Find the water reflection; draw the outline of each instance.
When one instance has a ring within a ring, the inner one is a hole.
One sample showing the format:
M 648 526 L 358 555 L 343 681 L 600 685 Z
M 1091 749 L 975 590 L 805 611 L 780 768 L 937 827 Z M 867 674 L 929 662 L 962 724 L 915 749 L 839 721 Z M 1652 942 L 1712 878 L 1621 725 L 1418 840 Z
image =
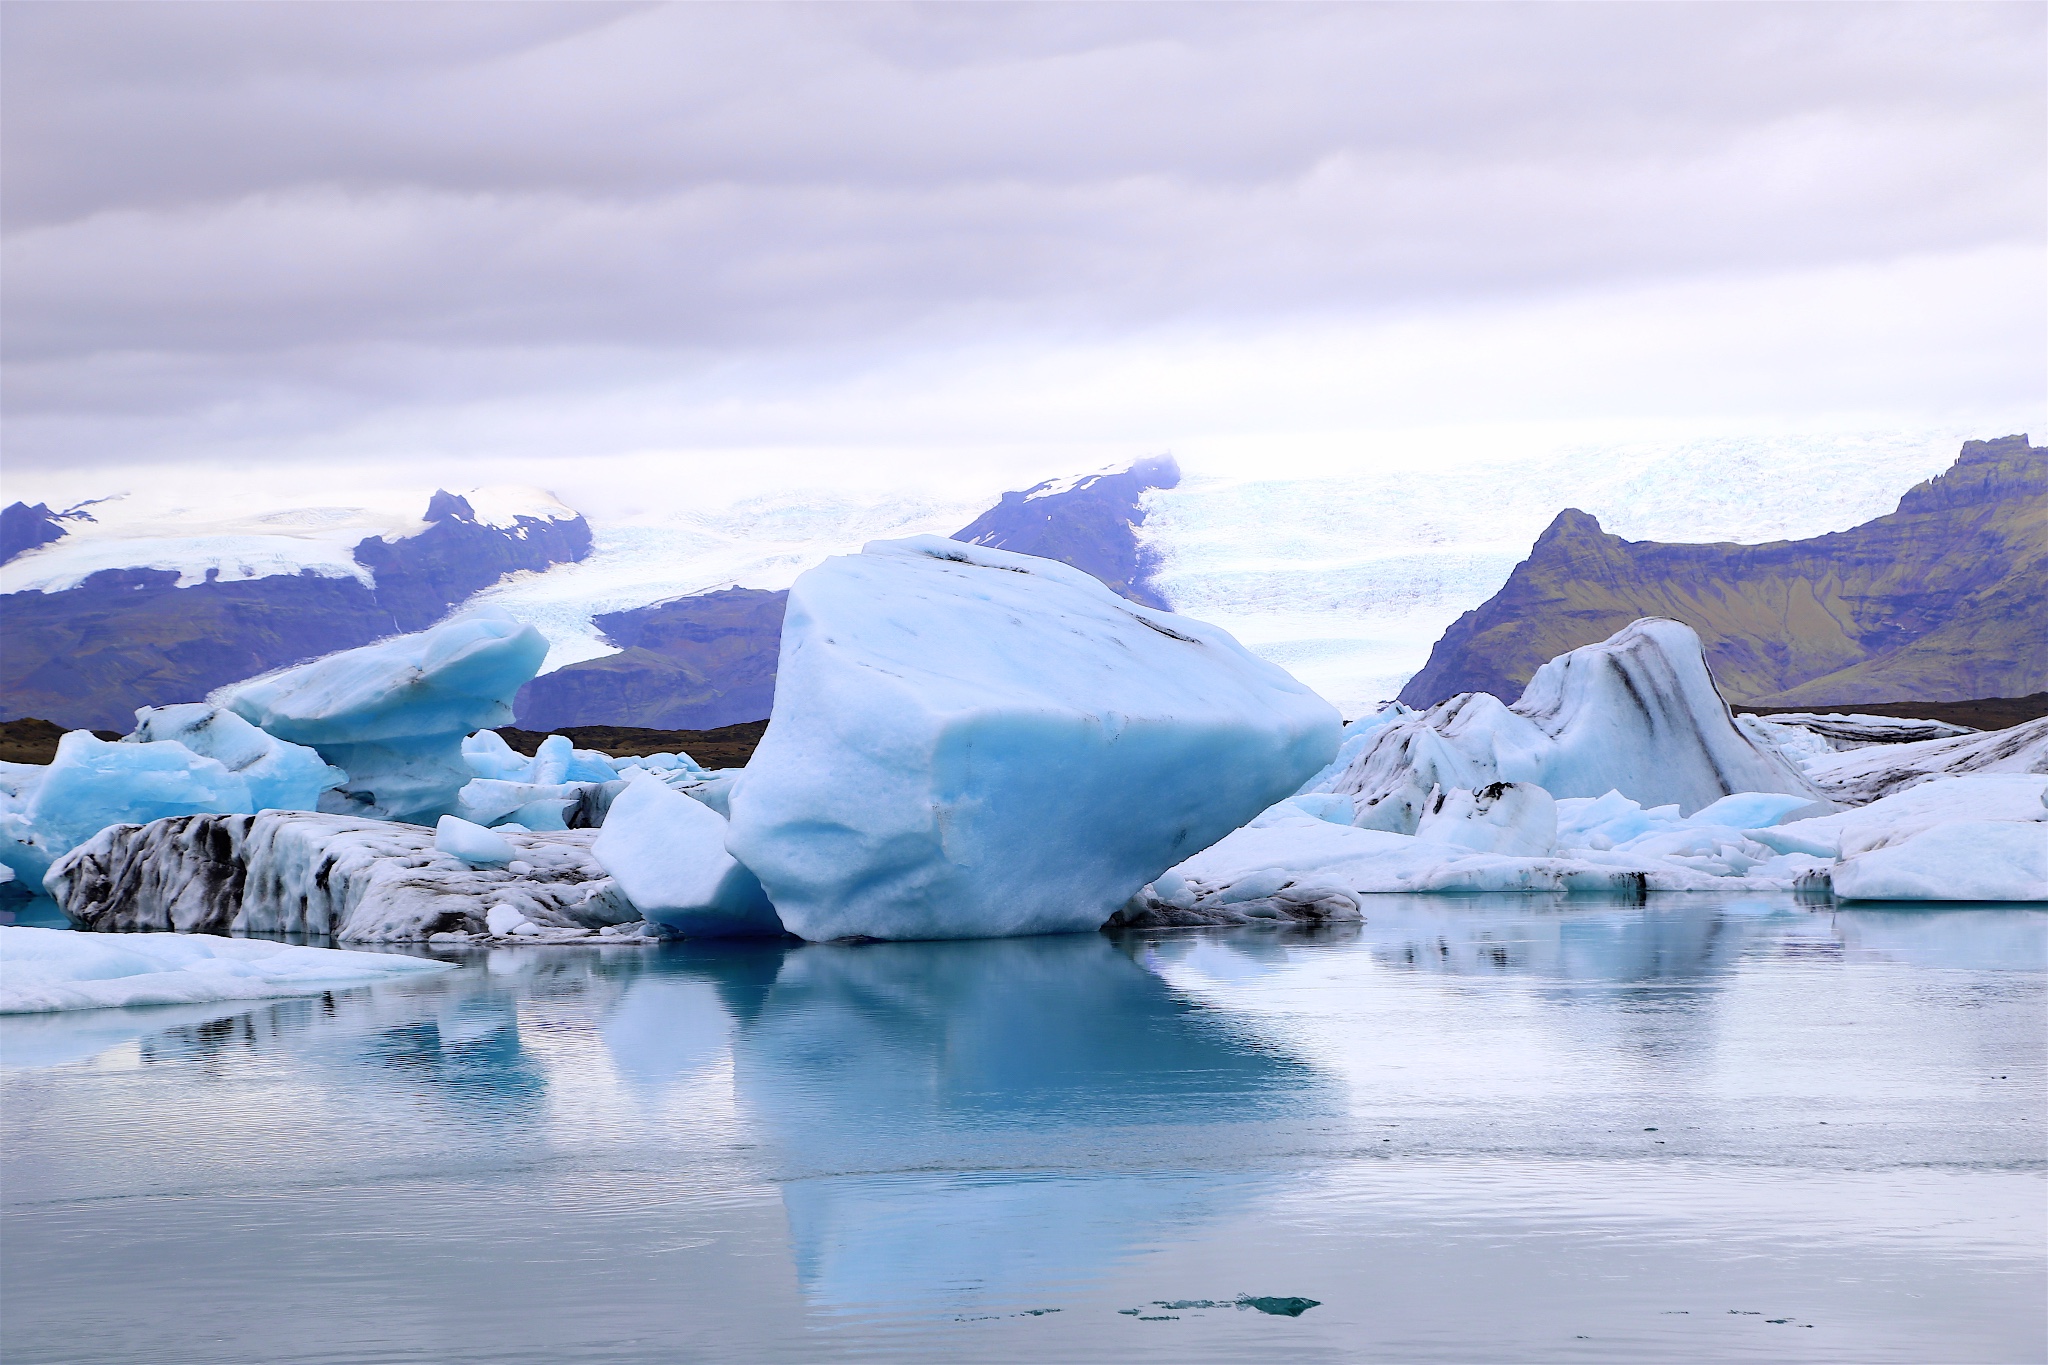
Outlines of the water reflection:
M 1274 1340 L 1172 1337 L 1117 1316 L 1134 1303 L 1248 1291 L 1310 1294 L 1327 1306 L 1285 1327 L 1301 1358 L 1535 1359 L 1629 1312 L 1746 1304 L 1804 1266 L 1813 1310 L 1853 1301 L 1872 1328 L 1838 1358 L 1880 1359 L 1908 1283 L 1946 1314 L 1892 1358 L 1945 1358 L 1926 1341 L 1958 1324 L 2016 1320 L 2010 1296 L 1970 1300 L 1926 1282 L 1937 1241 L 1967 1291 L 1984 1256 L 2013 1284 L 2039 1271 L 2039 1233 L 2007 1216 L 2038 1167 L 2048 910 L 1819 910 L 1785 897 L 1656 897 L 1636 907 L 1533 897 L 1375 897 L 1366 922 L 1316 933 L 1266 928 L 937 944 L 478 950 L 432 979 L 263 1003 L 0 1019 L 8 1236 L 3 1242 L 8 1359 L 224 1361 L 943 1358 L 1145 1359 L 1247 1358 Z M 1713 1355 L 1668 1333 L 1735 1322 L 1653 1314 L 1617 1360 Z M 262 1282 L 294 1312 L 252 1315 L 234 1286 Z M 1479 1301 L 1493 1305 L 1494 1335 L 1458 1335 Z M 1045 1336 L 969 1339 L 997 1319 Z M 1228 1312 L 1200 1331 L 1275 1330 Z
M 1337 1107 L 1314 1068 L 1272 1049 L 1246 1048 L 1210 1010 L 1191 1002 L 1104 937 L 1079 935 L 974 943 L 819 945 L 680 955 L 676 966 L 715 989 L 733 1019 L 734 1088 L 741 1108 L 775 1152 L 801 1286 L 816 1304 L 860 1304 L 919 1285 L 938 1302 L 1059 1275 L 1086 1276 L 1188 1221 L 1214 1219 L 1249 1196 L 1252 1176 L 1214 1172 L 1219 1130 L 1284 1115 L 1293 1121 Z M 677 1069 L 678 1036 L 706 1037 L 704 999 L 677 982 L 640 982 L 621 1004 L 630 1026 L 606 1025 L 606 1040 L 623 1074 L 648 1076 Z M 1187 1169 L 1140 1182 L 1067 1177 L 1046 1170 L 1086 1152 L 1169 1158 L 1180 1140 Z M 1176 1138 L 1174 1127 L 1202 1127 L 1201 1141 Z

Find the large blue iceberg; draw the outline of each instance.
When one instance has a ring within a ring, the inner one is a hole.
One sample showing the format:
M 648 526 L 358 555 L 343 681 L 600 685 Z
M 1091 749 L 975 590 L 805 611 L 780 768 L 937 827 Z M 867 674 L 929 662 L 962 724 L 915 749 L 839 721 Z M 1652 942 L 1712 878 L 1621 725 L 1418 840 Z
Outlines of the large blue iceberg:
M 758 876 L 786 928 L 807 939 L 928 939 L 1092 930 L 1165 868 L 1216 841 L 1315 774 L 1336 752 L 1342 722 L 1328 702 L 1215 627 L 1134 604 L 1064 564 L 931 537 L 870 543 L 860 555 L 836 557 L 800 576 L 789 596 L 771 727 L 731 796 L 728 849 Z
M 429 824 L 455 809 L 458 793 L 474 775 L 463 754 L 463 739 L 476 730 L 512 723 L 512 697 L 538 670 L 549 648 L 542 634 L 500 610 L 483 608 L 419 633 L 335 654 L 219 691 L 214 700 L 275 736 L 310 747 L 349 775 L 347 782 L 321 800 L 322 811 Z

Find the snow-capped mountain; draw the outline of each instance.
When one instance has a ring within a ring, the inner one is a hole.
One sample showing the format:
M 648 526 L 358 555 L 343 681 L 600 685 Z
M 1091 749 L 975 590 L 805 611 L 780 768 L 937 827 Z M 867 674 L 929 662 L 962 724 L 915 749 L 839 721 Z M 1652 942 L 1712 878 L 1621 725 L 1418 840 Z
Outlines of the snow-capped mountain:
M 1075 562 L 1129 595 L 1220 624 L 1355 716 L 1399 692 L 1451 624 L 1496 593 L 1561 507 L 1578 506 L 1629 539 L 1759 542 L 1835 533 L 1888 512 L 1903 491 L 1947 468 L 1961 440 L 1944 431 L 1572 444 L 1531 454 L 1515 442 L 1455 454 L 1377 450 L 1311 467 L 1247 460 L 1176 470 L 1166 461 L 1058 478 L 1012 494 L 793 488 L 591 522 L 540 490 L 478 490 L 424 518 L 422 492 L 340 506 L 191 507 L 191 493 L 7 509 L 0 606 L 10 645 L 0 669 L 0 713 L 125 729 L 132 706 L 193 699 L 219 683 L 406 628 L 460 605 L 493 603 L 538 626 L 552 647 L 541 677 L 522 700 L 522 722 L 546 728 L 588 722 L 691 726 L 766 715 L 778 595 L 806 567 L 875 539 L 934 533 Z

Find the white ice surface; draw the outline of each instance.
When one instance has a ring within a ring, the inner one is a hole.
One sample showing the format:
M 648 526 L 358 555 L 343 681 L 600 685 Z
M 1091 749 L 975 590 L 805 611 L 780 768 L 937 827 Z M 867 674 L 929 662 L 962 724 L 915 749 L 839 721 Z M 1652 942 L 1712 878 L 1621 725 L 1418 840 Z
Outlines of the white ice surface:
M 366 537 L 404 538 L 428 529 L 422 517 L 433 488 L 377 490 L 351 505 L 303 506 L 283 501 L 275 488 L 245 494 L 230 506 L 190 504 L 190 491 L 174 486 L 131 494 L 117 494 L 82 508 L 93 520 L 69 520 L 62 539 L 33 550 L 0 567 L 0 593 L 67 590 L 103 568 L 176 569 L 181 587 L 198 584 L 215 570 L 220 580 L 231 581 L 310 571 L 372 583 L 372 574 L 353 560 L 354 547 Z M 510 527 L 520 514 L 545 519 L 571 519 L 577 514 L 543 489 L 497 485 L 462 491 L 482 523 Z
M 734 859 L 726 850 L 727 820 L 701 802 L 673 790 L 652 772 L 641 770 L 628 777 L 625 791 L 614 799 L 592 848 L 592 854 L 646 920 L 673 929 L 687 937 L 739 937 L 783 934 L 783 927 L 754 874 Z
M 500 611 L 480 608 L 426 630 L 339 653 L 219 690 L 212 699 L 282 739 L 311 746 L 349 774 L 348 782 L 322 805 L 334 811 L 410 820 L 431 820 L 450 811 L 471 772 L 462 745 L 473 731 L 512 723 L 511 699 L 537 668 L 548 647 L 538 632 Z
M 2048 774 L 2048 716 L 2003 730 L 1901 744 L 1874 745 L 1837 753 L 1809 755 L 1802 762 L 1816 783 L 1833 798 L 1846 804 L 1864 804 L 1908 789 L 1931 778 L 1984 773 Z
M 1689 814 L 1735 792 L 1775 792 L 1799 796 L 1801 804 L 1822 799 L 1819 789 L 1782 753 L 1734 724 L 1710 677 L 1696 633 L 1678 622 L 1645 618 L 1604 641 L 1561 655 L 1542 666 L 1513 707 L 1485 693 L 1461 694 L 1419 715 L 1391 709 L 1352 726 L 1344 745 L 1346 760 L 1316 777 L 1307 790 L 1352 795 L 1357 825 L 1404 834 L 1414 834 L 1423 806 L 1437 788 L 1474 790 L 1499 781 L 1535 783 L 1557 798 L 1596 797 L 1612 790 L 1648 805 L 1675 804 Z
M 1293 789 L 1330 759 L 1338 742 L 1338 716 L 1325 702 L 1212 626 L 1130 604 L 1081 571 L 1049 561 L 926 537 L 878 543 L 807 572 L 791 589 L 772 724 L 731 796 L 730 851 L 758 875 L 786 927 L 804 938 L 948 938 L 1091 929 L 1186 851 L 1206 846 Z
M 1781 851 L 1809 853 L 1829 857 L 1846 856 L 1890 842 L 1898 842 L 1949 821 L 2039 822 L 2048 819 L 2048 774 L 1992 773 L 1928 780 L 1869 804 L 1832 814 L 1797 820 L 1754 831 L 1752 837 Z M 2048 824 L 2038 828 L 2048 838 Z
M 406 956 L 291 945 L 269 941 L 168 933 L 96 934 L 26 927 L 0 926 L 0 1013 L 12 1014 L 138 1005 L 184 1005 L 315 993 L 451 970 L 452 964 Z
M 1899 841 L 1844 857 L 1831 872 L 1834 893 L 1844 900 L 2048 902 L 2048 823 L 1952 820 L 1927 828 Z

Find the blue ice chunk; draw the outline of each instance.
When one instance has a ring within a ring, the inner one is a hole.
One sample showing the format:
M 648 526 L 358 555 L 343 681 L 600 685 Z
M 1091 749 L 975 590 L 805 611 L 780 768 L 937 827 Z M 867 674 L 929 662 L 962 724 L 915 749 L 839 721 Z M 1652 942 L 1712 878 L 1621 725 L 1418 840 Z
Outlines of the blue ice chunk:
M 316 810 L 322 793 L 345 783 L 348 774 L 326 763 L 315 750 L 276 738 L 231 711 L 202 703 L 138 708 L 136 730 L 120 742 L 132 744 L 172 741 L 199 755 L 215 759 L 244 780 L 249 790 L 250 810 Z
M 628 778 L 625 791 L 615 798 L 591 852 L 647 921 L 663 925 L 690 937 L 735 937 L 783 934 L 783 927 L 755 875 L 726 852 L 727 821 L 704 804 L 669 788 L 660 778 L 644 770 Z
M 421 632 L 346 651 L 221 690 L 214 699 L 279 738 L 310 746 L 350 775 L 346 784 L 321 803 L 330 812 L 427 823 L 454 809 L 457 793 L 472 776 L 463 741 L 475 731 L 512 723 L 512 696 L 536 673 L 549 648 L 543 635 L 500 610 L 483 608 Z
M 514 860 L 518 853 L 511 843 L 501 835 L 474 823 L 452 815 L 440 817 L 435 829 L 434 848 L 459 858 L 473 866 L 481 867 L 502 866 Z
M 789 596 L 771 727 L 731 794 L 728 848 L 758 875 L 787 928 L 808 939 L 981 937 L 1094 929 L 1144 885 L 1294 791 L 1337 752 L 1341 719 L 1327 701 L 1214 626 L 1133 604 L 1068 565 L 932 537 L 869 544 L 862 554 L 834 558 L 800 576 Z

